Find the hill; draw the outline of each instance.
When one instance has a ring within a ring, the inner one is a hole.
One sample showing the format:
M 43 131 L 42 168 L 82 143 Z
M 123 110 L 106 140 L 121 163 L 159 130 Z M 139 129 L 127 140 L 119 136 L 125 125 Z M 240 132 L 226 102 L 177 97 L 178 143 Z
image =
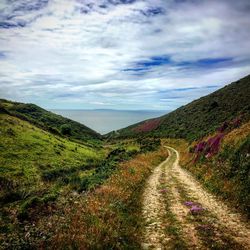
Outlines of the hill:
M 216 130 L 223 122 L 230 121 L 239 117 L 246 121 L 250 119 L 250 75 L 245 77 L 222 88 L 209 95 L 201 98 L 181 107 L 174 111 L 156 119 L 151 119 L 108 134 L 107 137 L 116 138 L 121 138 L 142 137 L 147 136 L 165 138 L 182 138 L 191 141 L 202 137 Z
M 14 248 L 15 244 L 19 245 L 19 236 L 16 235 L 20 233 L 19 223 L 30 219 L 35 220 L 47 214 L 51 206 L 55 206 L 54 201 L 63 196 L 62 194 L 70 190 L 77 189 L 77 178 L 79 184 L 83 176 L 91 176 L 99 163 L 103 159 L 105 154 L 101 144 L 99 146 L 88 146 L 74 142 L 62 137 L 41 129 L 28 122 L 8 114 L 0 113 L 0 208 L 0 244 L 2 240 L 15 241 L 10 243 Z M 4 238 L 1 238 L 1 233 L 5 234 Z
M 0 113 L 6 113 L 13 116 L 17 117 L 30 123 L 42 129 L 57 135 L 65 136 L 71 139 L 80 141 L 84 142 L 88 141 L 89 142 L 94 140 L 98 140 L 102 137 L 98 133 L 82 124 L 61 116 L 53 113 L 42 108 L 34 104 L 27 104 L 0 99 Z
M 95 144 L 83 143 L 78 143 L 56 134 L 51 133 L 36 126 L 28 121 L 19 118 L 8 113 L 10 109 L 1 108 L 0 117 L 0 229 L 0 249 L 37 249 L 36 244 L 42 243 L 51 237 L 51 230 L 57 230 L 59 226 L 57 223 L 54 228 L 48 227 L 48 221 L 53 217 L 56 221 L 58 218 L 67 219 L 61 225 L 67 225 L 68 216 L 67 212 L 62 218 L 64 207 L 70 208 L 74 208 L 76 204 L 72 203 L 72 199 L 79 198 L 84 201 L 86 197 L 82 194 L 92 191 L 108 179 L 116 170 L 119 164 L 130 159 L 141 152 L 143 154 L 148 151 L 157 149 L 160 144 L 159 140 L 142 142 L 126 141 L 104 146 L 101 140 L 95 142 Z

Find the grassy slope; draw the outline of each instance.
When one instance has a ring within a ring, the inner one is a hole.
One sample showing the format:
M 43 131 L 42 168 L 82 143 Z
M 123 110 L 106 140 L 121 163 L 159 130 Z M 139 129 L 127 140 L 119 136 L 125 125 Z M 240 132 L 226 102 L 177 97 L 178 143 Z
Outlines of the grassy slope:
M 66 135 L 68 138 L 80 141 L 87 141 L 91 143 L 98 141 L 101 137 L 99 134 L 84 125 L 48 111 L 39 107 L 39 106 L 32 104 L 27 104 L 9 101 L 0 99 L 0 113 L 6 113 L 6 110 L 10 114 L 24 120 L 28 121 L 36 126 L 53 133 L 59 135 Z M 62 132 L 62 127 L 64 127 L 64 132 Z M 70 128 L 70 131 L 67 131 L 67 128 Z
M 62 229 L 53 236 L 55 246 L 70 245 L 80 245 L 88 247 L 104 244 L 108 247 L 116 247 L 125 246 L 132 240 L 136 246 L 138 242 L 136 231 L 138 226 L 136 218 L 140 205 L 138 200 L 145 177 L 149 175 L 152 167 L 164 152 L 140 156 L 133 161 L 123 164 L 121 170 L 112 175 L 116 167 L 121 160 L 127 159 L 142 149 L 146 151 L 154 148 L 148 140 L 140 145 L 136 142 L 125 142 L 117 141 L 119 150 L 115 150 L 103 161 L 105 153 L 95 146 L 90 147 L 75 143 L 59 136 L 60 125 L 67 124 L 69 120 L 53 114 L 44 110 L 40 112 L 37 106 L 8 102 L 4 101 L 0 107 L 0 169 L 0 187 L 1 213 L 2 223 L 0 229 L 0 239 L 2 234 L 8 242 L 6 246 L 30 247 L 45 241 L 35 234 L 43 230 L 48 240 L 47 221 L 42 218 L 42 210 L 50 211 L 52 231 L 57 230 L 58 223 L 62 224 Z M 194 165 L 192 161 L 193 155 L 187 150 L 189 146 L 186 141 L 168 141 L 168 144 L 173 144 L 181 151 L 182 163 L 192 172 L 212 191 L 227 199 L 231 199 L 235 205 L 247 211 L 249 202 L 249 179 L 247 179 L 249 168 L 249 124 L 232 131 L 226 135 L 223 146 L 219 154 L 211 159 L 199 161 Z M 249 76 L 239 82 L 233 84 L 177 110 L 170 115 L 164 116 L 160 126 L 153 132 L 145 133 L 146 136 L 154 135 L 176 137 L 181 136 L 189 140 L 199 137 L 212 131 L 225 120 L 234 118 L 241 112 L 245 112 L 247 120 L 249 113 L 249 106 L 247 98 L 249 94 Z M 88 197 L 87 201 L 80 195 L 76 200 L 72 195 L 72 190 L 77 190 L 77 185 L 91 186 L 108 177 L 107 182 Z M 98 135 L 87 135 L 82 130 L 80 138 L 75 134 L 67 136 L 72 139 L 94 141 L 98 142 Z M 18 239 L 17 217 L 20 221 L 32 217 L 33 222 L 25 224 L 28 231 L 22 231 Z M 60 205 L 51 213 L 56 197 L 63 197 L 65 204 L 58 201 Z M 117 149 L 117 145 L 106 146 L 105 152 Z M 32 223 L 36 224 L 37 231 L 32 235 Z M 134 131 L 127 130 L 124 136 L 131 135 L 135 135 Z M 125 148 L 129 153 L 124 152 L 120 148 Z M 67 199 L 65 193 L 71 194 Z M 39 223 L 33 220 L 35 216 Z M 27 232 L 31 234 L 26 239 Z M 178 120 L 181 116 L 185 120 Z M 65 206 L 64 213 L 61 206 Z M 51 130 L 53 134 L 45 131 Z M 211 104 L 209 109 L 206 104 Z M 127 219 L 128 214 L 132 216 Z M 213 103 L 217 102 L 218 106 Z
M 249 156 L 250 152 L 250 122 L 247 122 L 238 128 L 234 129 L 226 134 L 223 140 L 218 154 L 211 158 L 201 157 L 198 161 L 194 162 L 195 154 L 190 152 L 189 148 L 191 148 L 195 145 L 194 141 L 191 145 L 184 140 L 174 140 L 168 139 L 165 143 L 175 147 L 181 152 L 181 165 L 186 168 L 195 175 L 204 186 L 212 192 L 218 195 L 222 198 L 227 201 L 246 215 L 250 217 L 250 160 Z M 211 136 L 207 136 L 208 139 Z
M 95 167 L 104 157 L 104 152 L 101 147 L 97 148 L 89 147 L 73 142 L 59 136 L 56 136 L 16 117 L 11 116 L 7 114 L 0 114 L 0 189 L 1 217 L 2 221 L 0 229 L 0 232 L 8 232 L 12 230 L 14 221 L 19 217 L 19 219 L 26 219 L 31 207 L 38 206 L 40 211 L 49 202 L 55 200 L 60 193 L 72 187 L 72 180 L 77 176 L 91 175 Z
M 50 232 L 47 228 L 47 221 L 51 216 L 60 217 L 63 212 L 64 206 L 68 207 L 76 208 L 75 204 L 72 204 L 72 197 L 76 196 L 80 196 L 84 203 L 85 198 L 79 194 L 83 191 L 86 192 L 94 189 L 115 173 L 118 165 L 123 161 L 127 161 L 139 153 L 146 152 L 150 150 L 154 150 L 159 147 L 160 140 L 139 142 L 131 140 L 121 141 L 114 144 L 107 144 L 103 147 L 102 142 L 98 145 L 88 146 L 71 141 L 64 137 L 50 133 L 35 126 L 29 122 L 3 112 L 3 109 L 0 118 L 0 203 L 1 207 L 0 212 L 0 248 L 6 249 L 13 248 L 28 248 L 37 244 L 37 241 L 45 241 L 39 236 L 42 229 L 46 239 L 51 237 Z M 70 219 L 66 214 L 63 218 Z M 56 230 L 58 225 L 56 224 L 54 229 Z M 28 232 L 29 237 L 25 238 Z
M 154 127 L 154 123 L 158 120 L 152 119 L 150 124 L 147 121 L 133 125 L 118 131 L 118 133 L 109 134 L 109 136 L 120 138 L 142 136 L 155 136 L 164 138 L 168 137 L 173 138 L 183 138 L 191 141 L 195 139 L 200 138 L 213 131 L 225 121 L 233 119 L 243 113 L 246 120 L 250 119 L 250 106 L 249 102 L 250 98 L 250 75 L 221 89 L 209 95 L 196 100 L 185 106 L 181 107 L 174 111 L 164 116 L 160 117 L 160 125 L 156 128 L 148 132 L 141 132 L 138 130 L 143 130 L 143 124 L 148 127 L 150 126 Z
M 142 231 L 143 224 L 141 210 L 141 193 L 143 189 L 146 178 L 151 174 L 152 169 L 167 157 L 167 152 L 163 147 L 156 151 L 138 155 L 134 158 L 119 164 L 118 169 L 102 186 L 91 193 L 84 200 L 80 197 L 75 197 L 76 204 L 74 207 L 67 205 L 64 209 L 64 214 L 70 218 L 67 225 L 63 224 L 64 221 L 62 216 L 59 221 L 55 218 L 51 218 L 52 230 L 55 230 L 52 225 L 60 224 L 60 228 L 48 243 L 54 249 L 121 249 L 140 249 L 140 243 L 142 235 Z
M 211 191 L 219 195 L 223 198 L 229 201 L 237 208 L 241 210 L 245 214 L 250 215 L 250 178 L 250 164 L 249 160 L 250 150 L 250 127 L 249 123 L 250 113 L 250 76 L 248 76 L 223 88 L 207 96 L 193 102 L 167 115 L 160 118 L 160 125 L 149 132 L 139 132 L 147 129 L 150 127 L 154 127 L 158 120 L 153 119 L 151 124 L 147 122 L 136 124 L 122 130 L 114 137 L 119 138 L 134 136 L 144 137 L 153 136 L 164 138 L 182 138 L 186 140 L 179 140 L 168 139 L 167 143 L 178 148 L 181 153 L 182 161 L 182 165 L 186 167 Z M 241 117 L 241 127 L 226 131 L 219 153 L 211 158 L 201 157 L 198 161 L 194 162 L 195 155 L 189 151 L 189 148 L 195 145 L 199 139 L 204 138 L 208 139 L 217 133 L 216 129 L 222 125 L 224 121 L 232 121 L 238 117 Z

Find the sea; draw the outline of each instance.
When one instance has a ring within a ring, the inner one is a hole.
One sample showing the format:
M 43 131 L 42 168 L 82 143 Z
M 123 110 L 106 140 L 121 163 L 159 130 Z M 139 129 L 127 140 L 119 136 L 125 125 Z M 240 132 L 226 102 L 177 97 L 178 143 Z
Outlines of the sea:
M 168 111 L 148 110 L 137 110 L 139 111 L 124 110 L 69 110 L 55 109 L 50 111 L 83 124 L 101 134 L 105 134 L 128 126 L 147 119 L 154 118 L 161 116 L 169 112 Z

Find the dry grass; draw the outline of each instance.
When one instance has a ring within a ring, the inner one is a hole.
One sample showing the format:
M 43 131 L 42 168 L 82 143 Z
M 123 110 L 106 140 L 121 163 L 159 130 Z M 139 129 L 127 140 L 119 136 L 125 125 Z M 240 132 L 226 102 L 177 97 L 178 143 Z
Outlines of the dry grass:
M 236 145 L 242 140 L 247 137 L 250 133 L 250 122 L 249 122 L 245 124 L 244 124 L 239 128 L 233 130 L 226 135 L 224 139 L 224 144 L 227 145 Z
M 155 152 L 140 155 L 129 161 L 120 164 L 118 171 L 109 178 L 106 183 L 93 192 L 86 195 L 85 199 L 81 198 L 71 204 L 74 204 L 66 207 L 64 212 L 69 220 L 68 224 L 63 223 L 60 229 L 51 240 L 53 249 L 139 249 L 141 233 L 141 204 L 140 195 L 146 178 L 154 167 L 167 157 L 167 150 L 161 149 Z M 59 222 L 57 221 L 57 227 Z
M 249 137 L 250 131 L 250 122 L 248 122 L 232 130 L 225 134 L 218 154 L 213 157 L 208 159 L 204 158 L 196 162 L 194 161 L 195 155 L 189 152 L 189 148 L 194 146 L 198 142 L 194 142 L 189 145 L 185 140 L 174 140 L 170 139 L 165 141 L 165 144 L 172 146 L 180 152 L 180 164 L 187 169 L 211 192 L 219 196 L 231 206 L 235 207 L 240 212 L 244 215 L 249 216 L 249 182 L 247 178 L 250 169 L 247 170 L 247 158 L 245 158 L 243 152 L 239 151 L 244 142 Z M 241 157 L 239 162 L 235 161 L 235 157 L 237 154 Z M 212 134 L 204 139 L 206 139 L 214 135 Z M 235 167 L 233 171 L 233 163 Z
M 162 142 L 164 145 L 169 146 L 170 146 L 177 149 L 180 154 L 180 163 L 181 165 L 185 165 L 189 163 L 192 159 L 193 158 L 193 154 L 191 152 L 190 154 L 188 148 L 192 146 L 196 143 L 189 144 L 186 140 L 182 139 L 163 139 Z

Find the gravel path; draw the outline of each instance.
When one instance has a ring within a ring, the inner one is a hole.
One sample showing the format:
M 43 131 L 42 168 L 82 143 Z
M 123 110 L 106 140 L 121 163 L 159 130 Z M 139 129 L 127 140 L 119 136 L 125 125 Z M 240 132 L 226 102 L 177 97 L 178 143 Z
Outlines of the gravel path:
M 205 190 L 188 172 L 179 166 L 179 154 L 174 148 L 166 147 L 169 152 L 169 158 L 155 168 L 151 176 L 147 181 L 143 196 L 143 215 L 145 222 L 144 241 L 142 245 L 142 249 L 177 249 L 173 244 L 179 236 L 185 244 L 177 247 L 180 249 L 250 249 L 250 233 L 249 226 L 243 222 L 240 215 L 232 212 L 227 206 Z M 190 207 L 186 206 L 184 201 L 187 199 L 202 208 L 203 213 L 192 214 Z M 178 229 L 174 238 L 169 229 L 174 227 Z
M 165 239 L 164 226 L 164 219 L 165 208 L 162 196 L 158 188 L 163 166 L 168 164 L 169 158 L 155 168 L 148 180 L 146 186 L 143 196 L 143 214 L 145 221 L 145 240 L 143 244 L 143 249 L 161 249 L 162 245 L 164 244 L 163 240 Z

